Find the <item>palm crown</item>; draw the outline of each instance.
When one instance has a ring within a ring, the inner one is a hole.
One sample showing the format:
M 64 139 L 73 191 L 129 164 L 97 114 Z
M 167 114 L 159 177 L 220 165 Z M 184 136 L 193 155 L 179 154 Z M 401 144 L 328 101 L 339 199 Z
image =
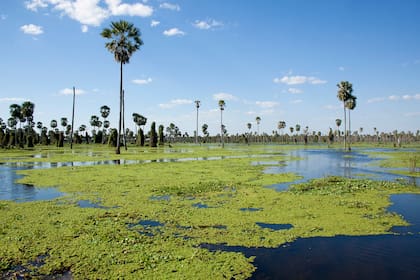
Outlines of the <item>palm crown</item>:
M 119 20 L 121 21 L 111 23 L 111 28 L 106 28 L 102 31 L 101 36 L 111 40 L 104 45 L 109 51 L 113 53 L 116 61 L 124 64 L 129 63 L 130 56 L 137 50 L 138 50 L 143 43 L 140 37 L 141 35 L 140 31 L 132 24 L 123 20 Z

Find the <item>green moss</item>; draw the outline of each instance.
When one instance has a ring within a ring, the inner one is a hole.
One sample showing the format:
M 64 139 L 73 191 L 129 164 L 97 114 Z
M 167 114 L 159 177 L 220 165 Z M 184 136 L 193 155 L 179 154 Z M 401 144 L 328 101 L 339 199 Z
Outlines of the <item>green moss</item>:
M 45 257 L 45 265 L 32 268 L 34 275 L 51 275 L 70 270 L 74 279 L 102 279 L 122 278 L 126 279 L 159 278 L 183 279 L 188 278 L 203 279 L 211 275 L 216 279 L 247 279 L 255 269 L 252 264 L 253 259 L 239 253 L 211 252 L 199 246 L 204 243 L 262 247 L 276 247 L 299 237 L 380 234 L 387 233 L 392 226 L 408 224 L 400 216 L 386 212 L 390 194 L 405 192 L 420 192 L 416 188 L 396 183 L 346 179 L 335 177 L 320 179 L 294 186 L 290 191 L 278 192 L 264 186 L 298 179 L 295 174 L 263 174 L 265 166 L 253 165 L 254 161 L 284 161 L 283 147 L 233 147 L 222 150 L 217 148 L 186 146 L 179 150 L 169 152 L 165 149 L 147 150 L 137 149 L 122 157 L 137 160 L 168 158 L 181 158 L 226 156 L 218 160 L 189 160 L 174 162 L 154 162 L 139 164 L 68 167 L 19 171 L 25 176 L 19 181 L 42 187 L 56 186 L 67 195 L 53 201 L 21 203 L 0 202 L 0 270 L 7 271 L 18 265 L 27 265 L 41 256 Z M 259 227 L 256 222 L 276 224 L 293 224 L 292 229 L 276 231 Z M 76 203 L 83 198 L 111 208 L 79 208 Z M 163 225 L 156 227 L 144 227 L 137 223 L 145 220 L 157 221 Z M 73 154 L 73 160 L 84 158 L 86 151 L 80 151 L 81 155 Z M 107 157 L 105 149 L 95 152 L 102 159 Z M 56 160 L 67 160 L 67 155 L 58 155 Z M 207 208 L 195 207 L 197 203 L 205 204 Z M 168 199 L 150 199 L 163 196 Z M 259 211 L 243 211 L 253 208 Z

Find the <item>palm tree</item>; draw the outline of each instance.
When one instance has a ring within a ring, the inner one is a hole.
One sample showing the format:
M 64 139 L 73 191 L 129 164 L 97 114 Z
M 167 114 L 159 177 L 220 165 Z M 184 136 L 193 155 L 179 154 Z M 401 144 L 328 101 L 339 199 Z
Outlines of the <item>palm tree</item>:
M 351 148 L 350 146 L 351 144 L 351 124 L 350 111 L 355 109 L 356 105 L 356 97 L 352 95 L 345 103 L 345 107 L 348 109 L 349 125 L 349 132 L 350 130 L 349 139 L 349 145 L 348 149 L 350 152 Z
M 15 135 L 14 140 L 14 144 L 16 147 L 17 141 L 17 131 L 16 127 L 18 120 L 20 123 L 23 117 L 21 109 L 21 106 L 17 104 L 13 104 L 9 106 L 11 118 L 15 119 L 16 124 L 14 126 Z
M 194 101 L 196 105 L 197 114 L 196 121 L 196 137 L 195 141 L 197 145 L 198 143 L 198 116 L 200 104 L 200 100 L 196 100 Z
M 340 136 L 340 132 L 339 127 L 341 126 L 342 120 L 341 119 L 337 119 L 335 120 L 336 124 L 338 133 L 338 139 Z
M 51 120 L 50 125 L 53 130 L 55 130 L 55 128 L 56 128 L 58 124 L 56 120 Z
M 223 119 L 223 114 L 222 114 L 224 110 L 224 108 L 226 104 L 224 100 L 220 100 L 219 99 L 218 104 L 220 108 L 221 116 L 221 140 L 222 148 L 224 148 L 224 141 L 223 136 L 224 132 Z
M 109 121 L 107 121 L 107 117 L 109 116 L 110 112 L 110 107 L 106 106 L 108 105 L 104 105 L 100 107 L 100 113 L 102 117 L 104 120 L 103 125 L 104 123 L 103 135 L 103 139 L 102 143 L 105 143 L 106 137 L 106 131 L 109 126 Z M 107 126 L 105 125 L 107 122 Z
M 34 111 L 35 104 L 29 101 L 25 101 L 22 105 L 21 107 L 21 111 L 23 116 L 28 122 L 28 127 L 30 128 L 32 127 L 32 123 Z
M 101 36 L 111 41 L 105 43 L 105 47 L 113 54 L 115 59 L 120 65 L 120 107 L 119 122 L 117 138 L 117 143 L 116 154 L 120 154 L 120 146 L 121 126 L 124 121 L 123 111 L 124 105 L 123 80 L 123 64 L 129 63 L 130 58 L 134 52 L 138 50 L 143 43 L 141 38 L 141 34 L 139 29 L 132 24 L 123 20 L 118 21 L 120 22 L 112 22 L 110 28 L 106 28 L 101 32 Z
M 353 90 L 352 85 L 350 82 L 346 81 L 341 81 L 338 85 L 337 83 L 338 91 L 337 96 L 340 101 L 343 102 L 344 116 L 345 133 L 344 134 L 344 149 L 346 149 L 346 136 L 347 132 L 346 121 L 346 101 L 350 99 L 352 96 L 352 92 Z

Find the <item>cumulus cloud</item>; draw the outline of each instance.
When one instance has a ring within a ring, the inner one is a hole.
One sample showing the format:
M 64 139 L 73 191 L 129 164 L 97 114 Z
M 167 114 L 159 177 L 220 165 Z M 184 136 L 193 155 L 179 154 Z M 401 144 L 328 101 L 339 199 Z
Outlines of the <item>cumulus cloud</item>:
M 141 3 L 137 3 L 131 4 L 121 3 L 121 0 L 105 0 L 112 15 L 118 16 L 123 15 L 135 16 L 146 17 L 151 16 L 153 13 L 153 8 L 149 6 L 145 5 Z M 94 1 L 96 0 L 92 0 L 90 1 Z
M 177 28 L 170 28 L 172 29 L 165 30 L 163 33 L 164 35 L 169 37 L 172 36 L 184 36 L 185 34 L 186 33 Z
M 153 15 L 153 7 L 140 3 L 128 4 L 124 3 L 120 0 L 105 0 L 105 6 L 100 6 L 101 0 L 30 0 L 25 2 L 27 10 L 28 9 L 35 12 L 41 9 L 51 8 L 51 10 L 59 12 L 61 16 L 67 16 L 72 19 L 77 21 L 83 25 L 90 26 L 98 26 L 105 20 L 112 16 L 134 16 L 147 17 Z
M 223 26 L 223 23 L 212 19 L 207 19 L 209 20 L 196 20 L 193 24 L 193 26 L 199 29 L 205 30 L 212 29 Z
M 59 95 L 73 95 L 73 89 L 71 88 L 65 88 L 59 91 Z M 75 89 L 75 94 L 77 95 L 81 95 L 87 93 L 84 90 L 80 89 Z
M 238 99 L 233 95 L 228 93 L 224 93 L 223 92 L 219 93 L 213 94 L 213 99 L 218 101 L 219 100 L 229 101 L 230 100 L 234 100 Z
M 32 24 L 28 24 L 20 27 L 21 31 L 26 34 L 33 35 L 39 35 L 43 33 L 43 30 L 41 26 L 39 26 Z
M 82 25 L 81 28 L 82 32 L 84 33 L 88 32 L 88 26 L 86 25 Z
M 159 7 L 163 9 L 167 9 L 175 11 L 179 11 L 181 10 L 179 5 L 175 4 L 172 4 L 170 3 L 165 2 L 159 5 Z
M 155 27 L 159 25 L 160 23 L 160 22 L 156 20 L 152 20 L 150 25 L 151 27 Z
M 273 81 L 275 83 L 283 83 L 289 85 L 306 84 L 304 83 L 313 84 L 323 84 L 327 83 L 327 81 L 319 79 L 319 78 L 307 76 L 302 76 L 299 75 L 295 76 L 284 76 L 280 78 L 274 78 Z
M 256 105 L 263 108 L 272 108 L 278 105 L 278 102 L 270 101 L 256 101 Z
M 152 79 L 150 78 L 146 78 L 148 79 L 135 79 L 131 81 L 135 84 L 144 85 L 148 84 L 152 82 Z
M 192 100 L 184 99 L 173 99 L 175 100 L 171 100 L 169 103 L 165 103 L 159 104 L 159 107 L 165 109 L 169 109 L 177 106 L 189 104 L 192 104 L 193 102 Z

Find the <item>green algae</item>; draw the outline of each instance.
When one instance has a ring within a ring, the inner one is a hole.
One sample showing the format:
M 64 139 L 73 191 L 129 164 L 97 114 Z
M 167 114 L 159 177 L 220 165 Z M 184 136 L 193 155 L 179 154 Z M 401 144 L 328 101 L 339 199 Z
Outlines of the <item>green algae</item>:
M 1 223 L 0 230 L 0 270 L 7 271 L 18 265 L 26 265 L 40 256 L 45 256 L 45 264 L 39 267 L 33 267 L 33 275 L 52 275 L 70 271 L 75 279 L 138 279 L 142 278 L 203 279 L 211 275 L 216 279 L 247 279 L 255 269 L 252 264 L 252 258 L 247 258 L 240 253 L 224 252 L 211 252 L 199 246 L 206 243 L 258 247 L 275 247 L 300 237 L 381 234 L 387 233 L 392 226 L 408 225 L 400 216 L 386 211 L 390 203 L 389 196 L 395 193 L 419 192 L 418 188 L 396 183 L 328 177 L 293 186 L 290 191 L 280 192 L 264 187 L 272 184 L 293 181 L 298 177 L 293 174 L 266 174 L 262 171 L 268 166 L 252 165 L 253 160 L 278 161 L 285 160 L 281 148 L 270 147 L 273 156 L 268 156 L 267 148 L 253 147 L 248 150 L 241 147 L 228 150 L 210 149 L 212 156 L 226 156 L 253 155 L 253 157 L 229 158 L 209 161 L 153 162 L 145 164 L 85 166 L 27 170 L 18 172 L 26 176 L 19 181 L 42 187 L 56 186 L 67 195 L 52 201 L 20 203 L 0 202 Z M 206 148 L 187 147 L 177 153 L 167 153 L 178 158 L 200 157 L 206 155 Z M 79 208 L 77 202 L 84 199 L 99 203 L 109 209 Z M 128 156 L 133 159 L 160 158 L 166 150 L 162 149 L 152 156 L 136 151 Z M 261 227 L 256 223 L 279 224 L 292 224 L 290 229 L 277 231 Z M 137 224 L 145 219 L 159 222 L 162 226 L 145 228 Z M 206 204 L 207 208 L 194 207 L 196 203 Z M 255 209 L 260 211 L 244 211 L 240 209 Z M 164 196 L 169 199 L 151 199 Z

